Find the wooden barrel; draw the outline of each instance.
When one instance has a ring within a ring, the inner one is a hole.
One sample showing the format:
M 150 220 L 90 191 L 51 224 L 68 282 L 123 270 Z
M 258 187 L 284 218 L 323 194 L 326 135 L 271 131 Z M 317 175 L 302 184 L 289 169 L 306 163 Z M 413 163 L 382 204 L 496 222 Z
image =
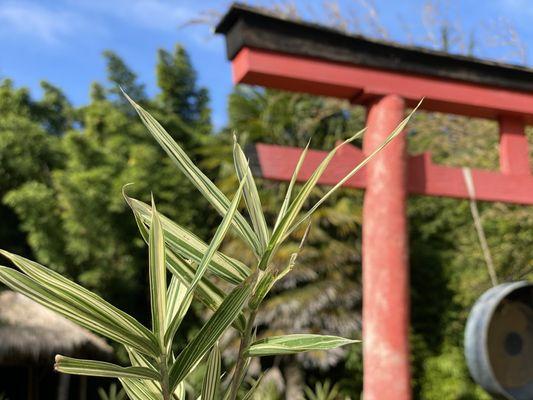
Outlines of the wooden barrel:
M 468 318 L 465 334 L 465 353 L 469 370 L 474 380 L 487 391 L 496 397 L 512 400 L 533 400 L 533 284 L 522 281 L 501 284 L 485 292 L 476 302 Z

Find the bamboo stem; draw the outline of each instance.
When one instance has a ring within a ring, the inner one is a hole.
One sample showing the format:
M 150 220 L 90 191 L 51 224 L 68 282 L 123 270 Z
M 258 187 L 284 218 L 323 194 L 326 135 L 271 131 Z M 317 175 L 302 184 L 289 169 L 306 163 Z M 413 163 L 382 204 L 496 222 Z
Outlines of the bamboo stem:
M 245 360 L 244 353 L 249 347 L 252 335 L 252 332 L 257 312 L 255 309 L 251 311 L 247 321 L 246 327 L 242 337 L 239 349 L 238 357 L 231 386 L 229 400 L 236 400 L 240 384 L 241 378 L 244 373 Z

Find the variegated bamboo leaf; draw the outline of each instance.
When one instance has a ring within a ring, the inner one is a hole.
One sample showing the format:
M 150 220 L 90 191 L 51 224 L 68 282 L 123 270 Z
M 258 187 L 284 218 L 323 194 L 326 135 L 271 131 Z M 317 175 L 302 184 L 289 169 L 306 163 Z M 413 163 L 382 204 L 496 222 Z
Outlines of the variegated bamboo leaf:
M 266 356 L 292 354 L 304 352 L 308 351 L 327 350 L 350 344 L 357 343 L 358 341 L 335 336 L 308 334 L 294 334 L 271 337 L 259 340 L 252 344 L 246 353 L 249 356 Z
M 274 229 L 275 230 L 285 215 L 291 199 L 293 189 L 302 166 L 307 154 L 309 148 L 310 140 L 306 146 L 303 150 L 298 160 L 297 164 L 293 173 L 288 187 L 281 207 L 275 224 Z
M 240 185 L 228 210 L 222 221 L 216 231 L 211 242 L 205 252 L 199 264 L 192 282 L 189 286 L 187 294 L 192 293 L 194 290 L 197 284 L 202 278 L 211 260 L 221 244 L 230 226 L 240 201 L 245 181 L 244 179 Z
M 402 133 L 410 119 L 420 106 L 423 100 L 422 99 L 411 112 L 389 135 L 374 151 L 366 157 L 333 187 L 312 207 L 305 214 L 302 218 L 301 218 L 285 233 L 284 238 L 291 234 L 298 226 L 312 215 L 320 205 L 324 203 L 328 198 L 348 180 L 359 171 L 384 148 L 395 138 Z
M 261 255 L 265 248 L 268 242 L 270 234 L 267 225 L 262 209 L 261 201 L 257 189 L 254 179 L 243 151 L 237 141 L 236 135 L 234 133 L 234 138 L 233 155 L 235 168 L 237 176 L 240 181 L 245 181 L 244 194 L 245 203 L 250 217 L 251 219 L 253 228 L 259 240 L 261 246 L 259 255 Z
M 209 349 L 215 344 L 226 329 L 230 326 L 240 313 L 250 295 L 252 288 L 248 281 L 236 287 L 226 298 L 221 305 L 213 315 L 204 325 L 195 337 L 178 356 L 170 371 L 170 378 L 171 388 L 174 389 L 188 374 L 193 366 L 197 364 Z
M 219 398 L 218 395 L 221 373 L 221 355 L 217 344 L 215 344 L 212 349 L 209 356 L 207 363 L 207 367 L 203 382 L 202 388 L 201 395 L 202 400 L 215 400 Z
M 204 276 L 196 286 L 195 297 L 199 300 L 208 308 L 213 311 L 216 311 L 222 303 L 226 295 L 226 294 L 210 281 L 206 278 Z M 172 251 L 167 251 L 167 268 L 183 283 L 187 286 L 189 286 L 195 274 L 195 268 L 193 264 L 183 260 L 180 257 L 175 255 Z M 244 317 L 241 312 L 232 325 L 241 332 L 244 330 L 245 322 Z
M 153 332 L 157 339 L 161 349 L 165 348 L 166 316 L 166 311 L 167 301 L 166 296 L 167 292 L 165 250 L 163 232 L 160 219 L 152 196 L 152 216 L 149 235 L 149 279 L 151 304 L 152 326 Z
M 273 232 L 266 250 L 263 255 L 259 264 L 259 269 L 265 269 L 268 265 L 272 256 L 284 239 L 287 231 L 299 213 L 305 202 L 315 187 L 318 181 L 337 152 L 341 147 L 361 136 L 365 129 L 363 129 L 337 146 L 332 150 L 328 154 L 315 170 L 309 179 L 305 183 L 289 206 L 286 212 Z
M 227 198 L 214 184 L 194 163 L 159 123 L 156 119 L 152 117 L 149 113 L 136 103 L 124 92 L 125 96 L 132 105 L 139 115 L 142 121 L 156 140 L 168 155 L 176 164 L 181 171 L 222 216 L 225 215 L 230 206 L 230 202 Z M 233 223 L 237 231 L 246 243 L 248 243 L 257 256 L 260 256 L 260 244 L 257 236 L 248 223 L 240 213 L 237 213 Z
M 170 220 L 162 214 L 159 214 L 164 232 L 165 240 L 167 247 L 185 259 L 190 259 L 200 263 L 208 247 L 208 245 L 191 232 Z M 238 284 L 249 275 L 250 269 L 241 262 L 216 251 L 209 264 L 210 271 L 221 278 L 233 284 Z M 130 206 L 134 214 L 142 234 L 146 235 L 147 229 L 144 228 L 150 226 L 151 216 L 151 207 L 147 204 L 138 200 L 125 196 L 126 200 Z
M 160 375 L 156 372 L 150 369 L 142 367 L 122 367 L 111 363 L 99 361 L 78 359 L 57 355 L 55 358 L 55 363 L 54 368 L 59 372 L 78 375 L 120 378 L 132 378 L 156 380 L 160 380 Z
M 160 389 L 158 389 L 156 385 L 147 385 L 146 383 L 150 381 L 133 378 L 119 378 L 120 381 L 130 400 L 164 400 Z
M 115 322 L 111 316 L 102 313 L 101 310 L 86 307 L 77 302 L 78 299 L 74 296 L 69 296 L 51 287 L 44 287 L 35 280 L 11 268 L 5 267 L 0 267 L 0 281 L 12 289 L 21 293 L 47 308 L 60 314 L 66 318 L 94 332 L 102 335 L 124 345 L 128 345 L 145 354 L 152 356 L 159 354 L 156 342 L 140 336 L 130 331 L 126 330 Z

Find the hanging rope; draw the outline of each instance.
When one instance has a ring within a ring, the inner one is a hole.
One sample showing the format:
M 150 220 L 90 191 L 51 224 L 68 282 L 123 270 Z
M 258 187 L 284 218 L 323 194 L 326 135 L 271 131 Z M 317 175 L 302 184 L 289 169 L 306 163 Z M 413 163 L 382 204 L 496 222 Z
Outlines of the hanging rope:
M 476 230 L 488 271 L 493 286 L 497 286 L 498 282 L 496 275 L 492 257 L 486 239 L 479 212 L 477 207 L 475 190 L 471 170 L 467 167 L 463 167 L 462 170 L 470 201 L 470 208 Z

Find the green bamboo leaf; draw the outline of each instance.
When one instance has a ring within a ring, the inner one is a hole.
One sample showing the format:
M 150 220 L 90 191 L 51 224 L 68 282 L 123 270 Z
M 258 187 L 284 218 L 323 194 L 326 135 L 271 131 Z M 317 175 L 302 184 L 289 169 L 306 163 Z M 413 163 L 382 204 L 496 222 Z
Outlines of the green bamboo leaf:
M 294 334 L 292 335 L 287 335 L 271 337 L 259 340 L 252 344 L 246 353 L 247 356 L 263 356 L 293 354 L 309 351 L 323 350 L 327 350 L 350 344 L 356 343 L 360 341 L 334 336 L 307 334 Z
M 275 230 L 279 224 L 279 223 L 285 215 L 288 207 L 290 203 L 290 200 L 292 195 L 292 191 L 296 182 L 297 178 L 306 156 L 310 145 L 310 141 L 309 141 L 300 156 L 294 171 L 293 172 L 290 182 L 277 218 L 274 229 Z
M 182 381 L 177 387 L 174 391 L 173 397 L 174 395 L 174 400 L 185 400 L 186 398 L 186 392 L 185 383 Z
M 201 303 L 212 311 L 216 311 L 222 303 L 226 295 L 226 294 L 210 281 L 204 277 L 200 281 L 196 286 L 196 290 L 194 294 Z M 167 251 L 167 267 L 181 282 L 187 286 L 189 286 L 195 274 L 195 267 L 192 263 L 182 260 L 180 257 L 175 255 L 172 251 Z M 245 322 L 244 316 L 241 312 L 232 325 L 241 332 L 244 330 Z
M 187 292 L 187 288 L 176 276 L 172 275 L 170 284 L 167 291 L 166 324 L 167 328 L 169 326 L 172 320 L 179 311 L 182 303 L 185 298 L 185 293 Z
M 262 381 L 264 376 L 265 376 L 265 373 L 262 373 L 259 377 L 254 383 L 250 389 L 245 395 L 242 399 L 243 400 L 250 400 L 254 398 L 254 395 L 257 389 Z
M 263 252 L 268 242 L 270 234 L 267 225 L 262 209 L 261 201 L 257 189 L 254 179 L 243 151 L 237 141 L 236 135 L 234 134 L 234 138 L 233 155 L 236 173 L 239 181 L 245 181 L 244 194 L 245 203 L 252 222 L 253 228 L 259 240 L 260 246 L 260 255 Z
M 166 296 L 167 291 L 166 274 L 165 249 L 163 233 L 161 222 L 152 196 L 152 216 L 149 235 L 149 278 L 151 302 L 152 327 L 154 335 L 158 338 L 158 342 L 161 349 L 165 348 L 166 314 L 166 305 L 167 301 Z
M 193 280 L 189 286 L 187 294 L 192 293 L 196 286 L 203 276 L 216 251 L 217 251 L 225 236 L 229 228 L 235 214 L 241 198 L 245 181 L 243 178 L 228 210 L 221 223 L 217 229 L 210 244 L 209 245 L 202 258 L 197 269 Z
M 154 394 L 157 400 L 163 400 L 161 388 L 159 382 L 148 380 L 142 380 L 130 378 L 126 378 L 121 381 L 127 393 L 129 394 L 127 387 L 134 393 L 135 398 L 146 399 L 151 399 Z M 141 367 L 148 368 L 156 372 L 158 371 L 157 361 L 148 358 L 142 354 L 127 346 L 126 347 L 131 364 L 136 367 Z M 143 391 L 139 392 L 136 388 L 138 385 L 142 385 Z M 130 395 L 132 399 L 134 398 Z
M 54 369 L 60 372 L 69 374 L 102 377 L 125 378 L 134 378 L 156 380 L 160 380 L 160 375 L 156 372 L 150 369 L 142 367 L 123 367 L 110 363 L 99 361 L 78 359 L 57 355 L 55 358 L 55 362 Z
M 301 218 L 285 233 L 285 238 L 293 232 L 297 227 L 314 213 L 318 207 L 322 204 L 339 188 L 362 168 L 395 138 L 400 134 L 401 134 L 410 119 L 420 106 L 423 100 L 422 99 L 411 112 L 389 135 L 372 153 L 365 158 L 332 188 Z
M 192 293 L 188 293 L 186 285 L 182 284 L 178 278 L 173 274 L 169 291 L 167 313 L 167 330 L 165 334 L 165 342 L 169 348 L 176 333 L 191 304 L 193 296 Z
M 158 389 L 156 385 L 147 385 L 146 383 L 150 381 L 133 378 L 119 378 L 120 381 L 130 400 L 164 400 L 160 389 Z
M 195 270 L 194 263 L 186 261 L 174 251 L 172 247 L 168 247 L 166 252 L 167 258 L 167 268 L 185 285 L 189 287 L 195 275 Z M 214 311 L 219 307 L 225 297 L 225 293 L 219 289 L 207 279 L 204 276 L 196 286 L 195 295 L 205 306 Z M 148 239 L 148 231 L 144 223 L 138 208 L 133 204 L 132 209 L 134 214 L 141 234 L 146 242 Z M 234 322 L 233 326 L 238 330 L 242 332 L 246 323 L 242 312 Z M 124 195 L 128 202 L 144 204 Z M 163 229 L 165 229 L 165 219 L 163 216 Z M 174 337 L 171 332 L 167 336 Z M 221 252 L 217 254 L 224 256 Z M 243 281 L 239 277 L 239 282 Z
M 163 229 L 165 233 L 165 240 L 168 249 L 172 250 L 178 255 L 185 259 L 190 259 L 200 263 L 207 250 L 208 245 L 191 232 L 172 221 L 160 213 L 160 217 Z M 240 261 L 227 256 L 222 253 L 217 251 L 213 256 L 209 265 L 210 271 L 221 278 L 233 284 L 238 284 L 250 274 L 250 269 Z M 138 200 L 129 197 L 125 195 L 126 200 L 133 212 L 142 235 L 144 237 L 151 222 L 151 207 L 147 204 Z
M 221 305 L 213 315 L 204 325 L 195 337 L 178 356 L 170 371 L 169 377 L 170 382 L 170 386 L 172 390 L 185 378 L 193 366 L 197 364 L 209 349 L 218 341 L 220 337 L 239 315 L 251 293 L 252 285 L 247 281 L 238 286 L 226 297 Z
M 137 112 L 141 119 L 152 135 L 168 155 L 176 164 L 181 171 L 195 186 L 202 194 L 223 217 L 225 215 L 230 206 L 230 202 L 227 198 L 214 184 L 194 163 L 159 123 L 156 119 L 152 117 L 149 113 L 136 103 L 124 92 L 125 96 Z M 233 225 L 246 243 L 250 246 L 258 257 L 260 253 L 260 244 L 256 235 L 248 223 L 239 212 L 233 221 Z
M 15 254 L 13 254 L 4 250 L 0 250 L 0 253 L 7 258 L 29 277 L 39 284 L 45 287 L 56 295 L 88 314 L 94 315 L 94 317 L 103 319 L 125 331 L 132 333 L 155 344 L 155 339 L 149 330 L 134 318 L 106 301 L 99 296 L 52 270 L 38 263 Z
M 309 196 L 332 159 L 341 147 L 361 136 L 365 129 L 363 129 L 337 146 L 332 150 L 328 154 L 305 183 L 300 190 L 275 229 L 271 237 L 268 245 L 259 263 L 259 268 L 264 270 L 270 262 L 271 257 L 282 242 L 288 229 L 295 219 Z
M 217 344 L 215 344 L 212 349 L 209 356 L 207 363 L 207 369 L 204 378 L 202 387 L 201 396 L 202 400 L 214 400 L 218 398 L 218 393 L 220 381 L 221 371 L 221 357 L 219 349 Z
M 44 287 L 37 281 L 11 268 L 0 266 L 0 281 L 12 289 L 26 296 L 47 308 L 60 314 L 66 318 L 90 330 L 124 345 L 128 345 L 145 354 L 152 356 L 158 355 L 157 344 L 153 341 L 137 335 L 133 332 L 126 330 L 96 308 L 86 306 L 77 300 L 76 297 L 69 296 L 67 292 L 62 292 L 45 283 Z

